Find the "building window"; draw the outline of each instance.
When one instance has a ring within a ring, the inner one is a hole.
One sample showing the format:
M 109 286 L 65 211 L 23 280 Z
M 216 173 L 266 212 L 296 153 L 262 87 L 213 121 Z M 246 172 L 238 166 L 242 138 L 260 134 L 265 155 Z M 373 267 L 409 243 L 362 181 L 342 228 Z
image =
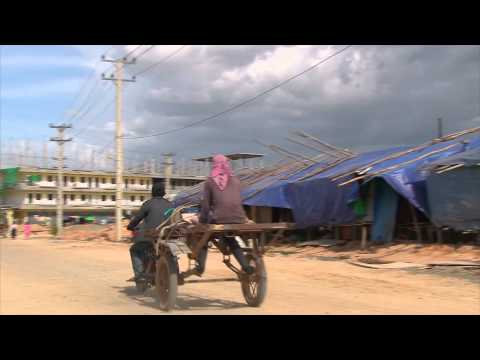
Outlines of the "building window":
M 135 179 L 131 179 L 130 183 L 133 185 L 135 184 Z
M 142 201 L 143 202 L 145 198 L 143 197 L 145 196 L 140 196 L 140 201 Z
M 126 179 L 124 180 L 125 186 L 125 188 L 128 188 L 128 180 Z
M 135 196 L 131 196 L 130 199 L 133 203 L 135 200 Z
M 101 199 L 103 200 L 101 201 L 106 201 L 106 195 L 102 195 Z
M 70 195 L 70 200 L 73 201 L 75 200 L 75 195 L 73 194 Z
M 34 194 L 30 193 L 29 192 L 28 196 L 29 201 L 28 201 L 30 205 L 33 201 L 33 195 Z
M 86 200 L 86 195 L 81 195 L 81 200 L 84 201 Z
M 116 184 L 116 179 L 114 178 L 111 179 L 111 184 Z
M 63 184 L 66 185 L 67 183 L 67 178 L 65 175 L 63 178 Z
M 150 181 L 148 179 L 146 182 L 147 187 L 151 186 L 150 185 Z
M 102 178 L 102 184 L 106 184 L 106 178 Z
M 41 200 L 42 195 L 38 193 L 36 195 L 36 200 Z
M 95 182 L 97 189 L 99 186 L 99 178 L 95 178 Z
M 140 180 L 140 185 L 144 185 L 144 180 L 142 180 L 144 179 Z
M 53 177 L 52 176 L 48 176 L 47 178 L 48 182 L 52 182 L 53 181 Z
M 115 195 L 111 195 L 111 201 L 116 201 L 116 196 Z
M 48 200 L 51 200 L 49 201 L 53 200 L 53 194 L 48 194 Z
M 73 183 L 75 182 L 75 178 L 74 177 L 70 177 L 70 182 Z
M 67 195 L 64 194 L 63 197 L 63 203 L 66 204 L 67 202 Z
M 85 177 L 81 177 L 80 180 L 81 183 L 85 183 Z

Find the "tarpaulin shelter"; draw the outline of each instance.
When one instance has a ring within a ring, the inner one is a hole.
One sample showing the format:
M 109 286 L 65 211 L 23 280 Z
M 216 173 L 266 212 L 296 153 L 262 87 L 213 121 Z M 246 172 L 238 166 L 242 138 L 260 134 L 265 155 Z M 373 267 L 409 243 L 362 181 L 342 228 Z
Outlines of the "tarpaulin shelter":
M 354 179 L 356 170 L 363 170 L 364 181 L 360 186 L 365 187 L 376 178 L 375 188 L 379 188 L 375 205 L 375 213 L 377 217 L 378 234 L 373 234 L 381 241 L 388 241 L 394 220 L 399 196 L 405 199 L 417 209 L 429 217 L 429 210 L 425 183 L 426 172 L 419 170 L 435 161 L 448 158 L 475 148 L 480 148 L 480 136 L 469 141 L 443 139 L 416 147 L 412 146 L 393 147 L 388 149 L 368 152 L 340 160 L 333 164 L 319 162 L 298 171 L 288 170 L 266 177 L 245 187 L 242 193 L 245 205 L 282 208 L 291 209 L 297 226 L 305 228 L 310 226 L 347 224 L 355 222 L 357 217 L 354 209 L 350 204 L 359 198 L 359 183 Z M 180 194 L 176 200 L 176 205 L 188 202 L 199 203 L 201 196 L 201 191 L 188 195 Z M 351 183 L 344 186 L 338 186 L 351 178 Z M 338 176 L 343 176 L 343 179 L 333 180 Z
M 426 180 L 427 195 L 430 212 L 430 218 L 435 225 L 452 228 L 458 231 L 463 231 L 467 230 L 480 231 L 480 148 L 475 148 L 445 159 L 438 160 L 425 169 L 428 173 Z

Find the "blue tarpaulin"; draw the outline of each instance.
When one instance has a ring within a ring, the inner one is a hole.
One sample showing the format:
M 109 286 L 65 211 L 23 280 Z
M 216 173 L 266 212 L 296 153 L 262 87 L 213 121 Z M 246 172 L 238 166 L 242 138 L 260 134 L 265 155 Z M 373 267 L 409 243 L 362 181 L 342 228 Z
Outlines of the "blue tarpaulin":
M 463 166 L 443 173 L 438 173 L 431 172 L 427 177 L 426 182 L 431 219 L 434 224 L 438 226 L 446 226 L 459 231 L 470 230 L 480 231 L 480 149 L 474 149 L 451 157 L 437 161 L 430 166 L 428 170 L 432 170 L 437 166 L 449 166 L 459 164 L 463 164 Z
M 363 153 L 344 161 L 305 180 L 299 180 L 305 175 L 314 173 L 324 167 L 325 163 L 317 163 L 299 172 L 291 174 L 287 172 L 264 179 L 246 187 L 242 192 L 245 205 L 285 208 L 291 209 L 297 226 L 302 227 L 331 224 L 343 224 L 355 221 L 355 215 L 348 204 L 358 198 L 358 187 L 357 183 L 339 187 L 335 185 L 352 177 L 343 178 L 335 184 L 328 178 L 355 170 L 372 162 L 398 152 L 412 148 L 407 146 Z M 388 169 L 388 171 L 368 179 L 382 178 L 395 192 L 403 197 L 419 210 L 429 215 L 425 181 L 427 172 L 418 170 L 426 165 L 438 160 L 450 157 L 460 153 L 480 147 L 480 136 L 466 143 L 456 140 L 438 143 L 391 160 L 384 161 L 371 167 L 369 174 Z M 178 205 L 192 200 L 199 201 L 201 193 L 190 198 L 180 195 L 175 202 Z M 399 166 L 389 170 L 390 166 Z

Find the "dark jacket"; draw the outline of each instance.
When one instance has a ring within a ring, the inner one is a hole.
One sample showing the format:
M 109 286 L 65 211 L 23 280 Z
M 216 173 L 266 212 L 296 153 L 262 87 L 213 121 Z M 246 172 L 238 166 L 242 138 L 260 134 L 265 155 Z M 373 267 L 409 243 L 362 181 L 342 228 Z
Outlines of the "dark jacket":
M 143 225 L 142 230 L 150 230 L 154 229 L 169 217 L 165 215 L 166 210 L 173 207 L 172 203 L 162 197 L 154 197 L 149 200 L 143 203 L 139 211 L 133 218 L 130 222 L 126 228 L 132 232 L 143 219 Z M 149 239 L 145 239 L 146 241 Z
M 229 224 L 241 223 L 245 223 L 247 219 L 242 203 L 241 194 L 241 186 L 240 181 L 235 175 L 229 178 L 226 188 L 222 192 L 215 183 L 212 178 L 208 178 L 204 184 L 204 193 L 201 205 L 201 210 L 200 223 L 206 223 Z

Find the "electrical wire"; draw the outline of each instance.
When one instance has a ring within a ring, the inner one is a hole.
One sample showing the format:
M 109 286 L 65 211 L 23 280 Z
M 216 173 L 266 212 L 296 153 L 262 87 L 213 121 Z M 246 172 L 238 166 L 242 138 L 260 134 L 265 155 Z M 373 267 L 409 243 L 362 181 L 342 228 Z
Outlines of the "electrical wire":
M 192 122 L 184 126 L 161 132 L 147 135 L 131 137 L 123 137 L 127 140 L 132 140 L 141 139 L 159 136 L 164 135 L 185 129 L 216 118 L 233 111 L 245 105 L 250 103 L 263 96 L 310 71 L 329 60 L 345 51 L 354 45 L 349 45 L 330 55 L 304 70 L 303 71 L 292 76 L 272 87 L 258 94 L 235 105 L 211 116 Z
M 148 71 L 162 63 L 166 62 L 167 61 L 173 57 L 181 51 L 186 47 L 189 45 L 184 45 L 182 46 L 171 53 L 157 62 L 149 66 L 135 74 L 133 75 L 136 77 L 143 74 Z

